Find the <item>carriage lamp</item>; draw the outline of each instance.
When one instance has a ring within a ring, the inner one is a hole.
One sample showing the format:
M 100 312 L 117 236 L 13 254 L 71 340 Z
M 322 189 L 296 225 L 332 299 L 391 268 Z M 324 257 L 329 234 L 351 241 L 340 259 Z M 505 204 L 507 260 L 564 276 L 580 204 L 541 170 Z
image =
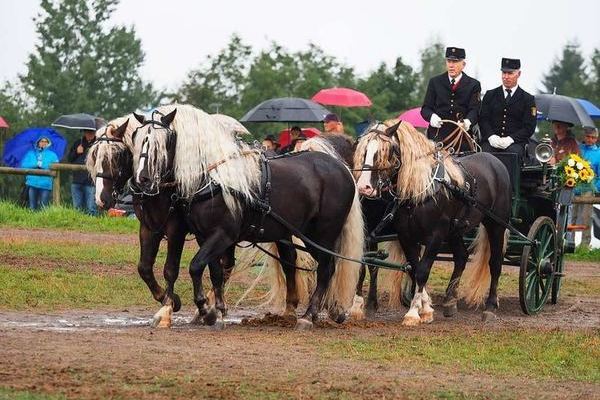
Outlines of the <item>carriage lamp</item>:
M 545 137 L 541 139 L 539 144 L 535 147 L 535 156 L 538 161 L 543 164 L 547 163 L 554 155 L 554 151 L 551 144 L 551 139 L 546 134 Z

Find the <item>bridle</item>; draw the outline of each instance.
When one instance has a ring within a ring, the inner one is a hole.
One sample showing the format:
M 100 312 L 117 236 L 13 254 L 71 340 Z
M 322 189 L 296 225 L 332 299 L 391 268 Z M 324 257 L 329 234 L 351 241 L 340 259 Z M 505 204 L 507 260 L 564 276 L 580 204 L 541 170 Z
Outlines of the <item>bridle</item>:
M 103 170 L 96 173 L 96 178 L 101 178 L 112 182 L 113 189 L 111 195 L 113 199 L 117 200 L 118 198 L 124 191 L 125 183 L 120 187 L 115 183 L 120 182 L 124 174 L 122 168 L 118 168 L 117 171 L 118 171 L 116 175 L 112 175 L 107 173 Z M 122 139 L 108 136 L 105 128 L 105 132 L 101 136 L 96 139 L 94 146 L 96 146 L 103 142 L 110 144 L 119 143 L 123 143 Z M 124 151 L 128 151 L 125 148 Z
M 367 144 L 373 140 L 381 140 L 389 143 L 391 147 L 390 158 L 390 166 L 374 168 L 374 166 L 369 164 L 365 164 L 360 168 L 352 170 L 355 171 L 373 171 L 378 172 L 377 177 L 377 182 L 375 186 L 378 194 L 376 197 L 365 197 L 369 199 L 380 199 L 383 193 L 387 192 L 394 197 L 397 197 L 394 192 L 395 182 L 394 178 L 397 174 L 401 166 L 401 162 L 399 146 L 393 139 L 391 135 L 385 131 L 374 128 L 368 131 L 367 134 L 374 133 L 376 135 L 372 137 Z
M 167 135 L 166 150 L 170 159 L 175 149 L 177 138 L 177 133 L 168 125 L 159 120 L 155 119 L 156 114 L 163 116 L 165 115 L 155 109 L 152 115 L 152 119 L 144 121 L 132 134 L 132 140 L 135 141 L 138 131 L 147 127 L 146 135 L 142 142 L 141 148 L 143 149 L 148 142 L 150 134 L 159 131 L 163 132 Z M 135 181 L 135 176 L 129 182 L 129 187 L 132 192 L 137 195 L 154 196 L 160 194 L 160 188 L 171 188 L 175 186 L 176 182 L 174 178 L 174 160 L 171 160 L 171 167 L 166 170 L 162 175 L 153 177 L 158 183 L 153 191 L 148 191 L 141 189 Z M 138 162 L 145 158 L 147 163 L 149 159 L 148 151 L 140 153 Z

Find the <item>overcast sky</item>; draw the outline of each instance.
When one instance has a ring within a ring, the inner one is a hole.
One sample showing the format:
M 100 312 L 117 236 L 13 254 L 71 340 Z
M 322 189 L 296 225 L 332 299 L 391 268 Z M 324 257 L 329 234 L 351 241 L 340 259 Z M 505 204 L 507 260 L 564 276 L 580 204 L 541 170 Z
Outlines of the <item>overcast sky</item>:
M 224 47 L 234 32 L 256 50 L 265 48 L 274 40 L 291 51 L 306 49 L 310 41 L 365 75 L 382 61 L 392 63 L 398 55 L 414 67 L 418 67 L 419 53 L 433 38 L 439 37 L 445 44 L 465 48 L 467 53 L 467 73 L 480 79 L 484 90 L 499 85 L 499 65 L 501 57 L 521 58 L 522 76 L 520 83 L 525 89 L 534 92 L 541 88 L 541 78 L 568 40 L 577 39 L 586 59 L 594 48 L 600 48 L 600 0 L 495 1 L 481 0 L 446 1 L 420 0 L 406 1 L 346 0 L 342 1 L 306 0 L 301 1 L 269 0 L 202 1 L 184 0 L 122 0 L 113 18 L 116 24 L 134 25 L 146 54 L 146 62 L 142 70 L 143 77 L 161 88 L 176 88 L 190 70 L 196 68 L 207 55 L 214 54 Z M 40 10 L 38 0 L 0 0 L 0 43 L 1 47 L 0 80 L 12 80 L 25 71 L 25 63 L 37 39 L 32 19 Z

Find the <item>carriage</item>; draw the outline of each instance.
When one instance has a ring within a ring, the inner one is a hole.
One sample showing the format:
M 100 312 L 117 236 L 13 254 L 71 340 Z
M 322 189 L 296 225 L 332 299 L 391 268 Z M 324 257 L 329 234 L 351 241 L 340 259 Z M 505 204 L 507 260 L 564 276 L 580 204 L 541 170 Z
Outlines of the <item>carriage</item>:
M 522 311 L 529 315 L 538 313 L 549 299 L 553 305 L 557 303 L 563 275 L 565 254 L 574 252 L 574 242 L 567 240 L 567 229 L 569 208 L 573 199 L 573 190 L 561 185 L 556 169 L 547 163 L 554 153 L 548 139 L 539 143 L 531 142 L 524 163 L 520 163 L 516 154 L 508 153 L 493 153 L 505 166 L 509 172 L 513 194 L 510 224 L 504 224 L 510 233 L 504 257 L 503 265 L 519 266 L 519 298 Z M 386 261 L 387 255 L 383 250 L 365 252 L 364 263 L 384 268 L 406 271 L 411 267 L 407 264 L 394 264 Z M 404 279 L 402 303 L 408 307 L 413 296 L 411 279 Z M 396 235 L 375 235 L 375 241 L 379 243 L 396 240 Z M 437 260 L 449 261 L 448 251 L 445 247 Z M 465 242 L 472 243 L 475 237 L 475 231 L 464 236 Z M 480 210 L 493 218 L 494 210 Z

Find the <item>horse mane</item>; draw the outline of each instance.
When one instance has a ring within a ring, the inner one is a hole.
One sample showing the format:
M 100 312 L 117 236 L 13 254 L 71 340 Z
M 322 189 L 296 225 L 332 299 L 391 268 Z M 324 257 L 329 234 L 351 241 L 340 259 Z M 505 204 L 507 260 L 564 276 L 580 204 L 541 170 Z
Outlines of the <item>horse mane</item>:
M 401 165 L 399 169 L 397 181 L 397 194 L 401 200 L 408 200 L 416 204 L 422 203 L 425 199 L 434 195 L 435 188 L 431 181 L 433 170 L 436 164 L 435 154 L 436 152 L 435 143 L 418 131 L 408 122 L 402 121 L 395 133 L 398 142 L 401 158 Z M 464 186 L 464 177 L 462 171 L 453 158 L 444 151 L 443 158 L 443 163 L 445 170 L 445 178 L 460 187 Z
M 97 140 L 104 135 L 113 138 L 113 131 L 127 121 L 128 123 L 123 138 L 123 143 L 115 142 L 110 143 L 101 141 L 94 144 L 88 153 L 85 164 L 86 168 L 92 177 L 95 177 L 103 168 L 102 164 L 104 160 L 108 160 L 108 165 L 109 171 L 102 172 L 109 172 L 112 176 L 120 166 L 117 163 L 117 154 L 126 148 L 133 152 L 133 142 L 132 137 L 135 130 L 140 124 L 134 117 L 132 113 L 115 119 L 111 121 L 105 126 L 97 130 L 95 135 Z
M 160 107 L 159 111 L 166 115 L 176 109 L 178 109 L 172 124 L 177 136 L 174 165 L 174 174 L 180 193 L 184 197 L 190 197 L 197 191 L 208 175 L 211 179 L 222 187 L 225 202 L 230 211 L 235 214 L 240 210 L 238 196 L 242 195 L 246 200 L 253 201 L 260 184 L 260 175 L 259 156 L 258 152 L 254 153 L 249 145 L 237 141 L 231 129 L 218 122 L 214 117 L 190 105 L 182 104 L 172 104 Z M 165 140 L 166 135 L 148 135 L 156 140 Z M 210 169 L 211 164 L 226 160 L 215 168 Z
M 300 149 L 302 151 L 316 151 L 324 153 L 329 155 L 338 160 L 343 161 L 342 158 L 336 150 L 332 143 L 326 139 L 318 136 L 314 136 L 301 144 Z

